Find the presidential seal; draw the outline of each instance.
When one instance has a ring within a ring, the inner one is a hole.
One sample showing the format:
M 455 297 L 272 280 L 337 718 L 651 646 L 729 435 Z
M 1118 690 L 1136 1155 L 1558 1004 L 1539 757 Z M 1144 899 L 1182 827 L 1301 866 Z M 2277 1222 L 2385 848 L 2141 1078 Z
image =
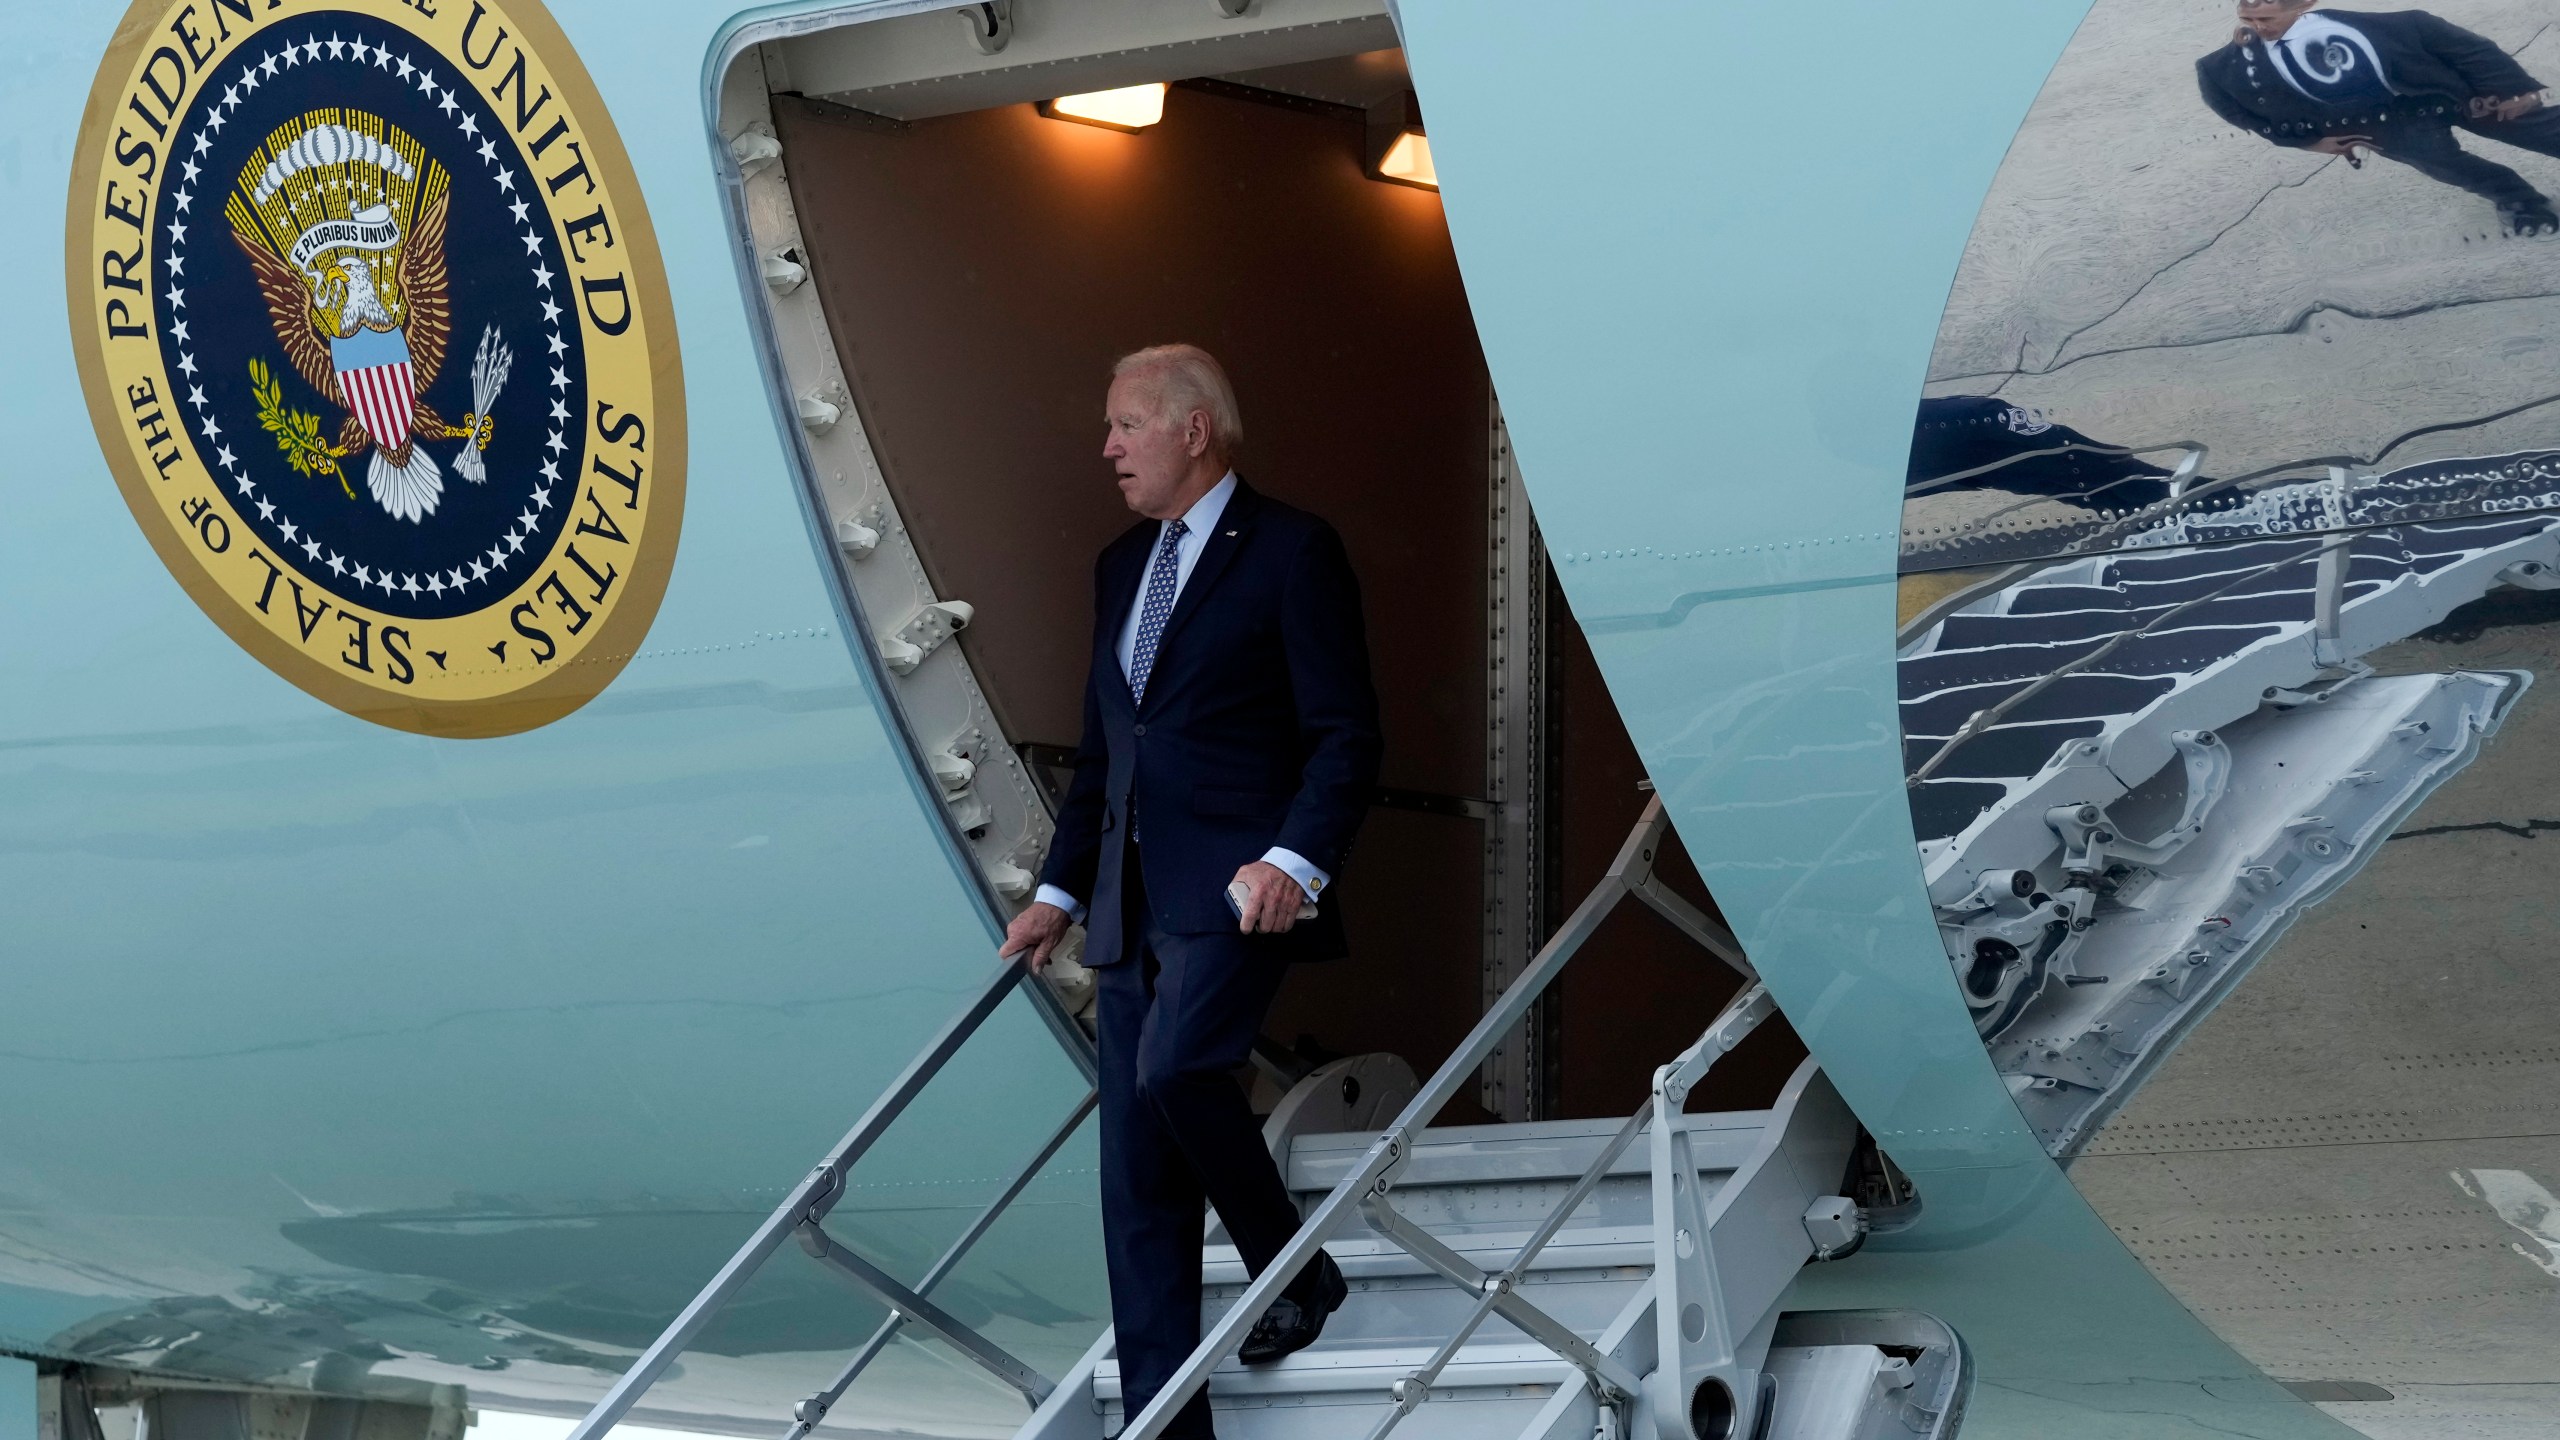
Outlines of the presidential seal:
M 560 31 L 535 0 L 139 0 L 125 17 L 92 92 L 79 139 L 68 222 L 68 305 L 90 413 L 111 470 L 144 533 L 195 601 L 254 657 L 311 694 L 362 719 L 451 737 L 509 734 L 558 719 L 603 689 L 642 640 L 663 592 L 682 516 L 684 419 L 678 351 L 662 268 L 640 194 L 601 101 Z

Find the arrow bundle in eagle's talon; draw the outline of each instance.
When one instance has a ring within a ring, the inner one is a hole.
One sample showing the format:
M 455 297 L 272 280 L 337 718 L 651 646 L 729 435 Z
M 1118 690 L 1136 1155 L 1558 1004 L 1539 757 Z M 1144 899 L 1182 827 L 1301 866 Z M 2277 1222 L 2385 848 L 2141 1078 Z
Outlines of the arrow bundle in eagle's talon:
M 492 435 L 490 408 L 508 376 L 512 363 L 512 351 L 500 338 L 495 324 L 486 327 L 476 350 L 472 375 L 474 399 L 471 416 L 466 417 L 467 439 L 453 463 L 455 471 L 471 482 L 480 483 L 486 480 L 485 464 L 481 454 Z

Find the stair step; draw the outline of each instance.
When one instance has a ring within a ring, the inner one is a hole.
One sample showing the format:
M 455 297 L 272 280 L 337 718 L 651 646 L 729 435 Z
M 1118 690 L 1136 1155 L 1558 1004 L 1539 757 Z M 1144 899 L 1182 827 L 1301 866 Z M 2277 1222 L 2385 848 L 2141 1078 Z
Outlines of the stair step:
M 1624 1122 L 1619 1118 L 1431 1128 L 1420 1132 L 1395 1186 L 1398 1193 L 1435 1187 L 1573 1180 L 1580 1176 Z M 1372 1133 L 1353 1132 L 1300 1135 L 1293 1142 L 1284 1180 L 1295 1195 L 1321 1198 L 1360 1162 L 1378 1136 Z M 1682 1118 L 1702 1171 L 1729 1171 L 1743 1163 L 1760 1141 L 1773 1113 L 1764 1110 L 1692 1114 Z M 1647 1174 L 1648 1148 L 1640 1137 L 1611 1166 L 1610 1176 L 1642 1178 Z
M 1437 1346 L 1420 1344 L 1342 1348 L 1312 1347 L 1266 1365 L 1246 1367 L 1230 1360 L 1212 1372 L 1210 1387 L 1213 1397 L 1272 1397 L 1284 1395 L 1355 1392 L 1384 1396 L 1387 1385 L 1427 1362 Z M 1574 1373 L 1572 1367 L 1533 1341 L 1472 1342 L 1448 1366 L 1432 1393 L 1465 1388 L 1541 1385 L 1549 1391 Z M 1096 1369 L 1095 1396 L 1109 1404 L 1121 1398 L 1118 1361 L 1106 1360 Z
M 1212 1410 L 1251 1420 L 1248 1432 L 1259 1440 L 1324 1440 L 1366 1432 L 1387 1409 L 1388 1386 L 1428 1360 L 1430 1346 L 1384 1347 L 1329 1356 L 1303 1352 L 1269 1366 L 1246 1369 L 1231 1362 L 1212 1374 Z M 1782 1345 L 1771 1348 L 1765 1364 L 1775 1383 L 1779 1404 L 1766 1433 L 1774 1440 L 1831 1440 L 1874 1432 L 1861 1426 L 1906 1399 L 1934 1413 L 1952 1396 L 1939 1386 L 1911 1389 L 1909 1369 L 1870 1344 Z M 1397 1433 L 1501 1440 L 1516 1433 L 1574 1375 L 1572 1368 L 1532 1343 L 1473 1343 L 1444 1369 L 1425 1404 L 1406 1420 Z M 1117 1365 L 1107 1360 L 1095 1372 L 1092 1395 L 1107 1434 L 1117 1431 L 1127 1418 Z
M 1251 1435 L 1256 1440 L 1336 1440 L 1365 1434 L 1389 1411 L 1388 1386 L 1426 1362 L 1436 1347 L 1419 1344 L 1340 1351 L 1311 1348 L 1269 1365 L 1246 1368 L 1229 1361 L 1212 1373 L 1208 1395 L 1223 1434 Z M 1575 1372 L 1540 1345 L 1517 1340 L 1471 1345 L 1449 1364 L 1431 1390 L 1431 1399 L 1397 1427 L 1397 1440 L 1484 1440 L 1517 1436 Z M 1116 1363 L 1106 1360 L 1094 1372 L 1093 1393 L 1105 1436 L 1117 1433 L 1128 1419 Z
M 1793 1323 L 1773 1311 L 1809 1247 L 1800 1216 L 1809 1198 L 1846 1165 L 1856 1125 L 1809 1060 L 1788 1083 L 1779 1110 L 1682 1116 L 1695 1182 L 1682 1187 L 1708 1207 L 1721 1289 L 1699 1301 L 1731 1306 L 1734 1333 L 1778 1334 L 1768 1367 L 1797 1388 L 1780 1408 L 1786 1440 L 1852 1440 L 1891 1418 L 1916 1377 L 1891 1346 L 1931 1359 L 1930 1414 L 1947 1411 L 1958 1341 L 1932 1320 L 1881 1314 L 1811 1317 Z M 1391 1412 L 1390 1387 L 1426 1364 L 1482 1299 L 1345 1215 L 1349 1230 L 1326 1243 L 1351 1288 L 1315 1344 L 1272 1365 L 1247 1368 L 1230 1359 L 1211 1372 L 1204 1393 L 1232 1440 L 1331 1440 L 1368 1433 Z M 1417 1136 L 1388 1196 L 1398 1214 L 1483 1271 L 1503 1271 L 1625 1124 L 1605 1119 L 1432 1129 Z M 1651 1367 L 1655 1245 L 1650 1142 L 1629 1144 L 1515 1281 L 1517 1297 L 1641 1373 Z M 1428 1401 L 1403 1421 L 1396 1440 L 1515 1440 L 1522 1435 L 1589 1436 L 1601 1414 L 1573 1365 L 1497 1315 L 1485 1318 L 1432 1385 Z M 1035 1440 L 1104 1440 L 1126 1424 L 1119 1364 L 1099 1345 L 1025 1432 Z M 1377 1137 L 1358 1133 L 1295 1137 L 1284 1173 L 1302 1207 L 1313 1207 L 1359 1167 Z M 1230 1316 L 1248 1281 L 1234 1248 L 1213 1242 L 1204 1253 L 1203 1327 Z
M 1374 1393 L 1339 1392 L 1245 1400 L 1210 1399 L 1220 1436 L 1266 1440 L 1355 1440 L 1368 1434 L 1389 1409 L 1382 1387 Z M 1433 1398 L 1397 1426 L 1393 1440 L 1513 1440 L 1531 1426 L 1555 1393 L 1551 1384 L 1513 1387 L 1480 1387 L 1433 1391 Z M 1127 1420 L 1117 1400 L 1103 1409 L 1097 1429 L 1101 1436 L 1118 1436 Z
M 1593 1163 L 1624 1122 L 1607 1119 L 1436 1128 L 1422 1132 L 1389 1194 L 1402 1217 L 1440 1237 L 1480 1264 L 1504 1265 Z M 1532 1268 L 1650 1263 L 1651 1184 L 1649 1143 L 1641 1137 L 1626 1147 Z M 1709 1203 L 1767 1140 L 1770 1111 L 1747 1111 L 1683 1116 L 1704 1199 Z M 1302 1211 L 1310 1210 L 1357 1166 L 1377 1140 L 1374 1133 L 1301 1135 L 1294 1140 L 1286 1176 Z M 1365 1230 L 1356 1230 L 1329 1247 L 1343 1266 L 1385 1266 L 1367 1273 L 1408 1273 L 1415 1262 Z M 1213 1244 L 1208 1259 L 1235 1274 L 1232 1248 Z
M 1479 1297 L 1436 1276 L 1409 1276 L 1375 1280 L 1355 1280 L 1343 1306 L 1330 1317 L 1322 1335 L 1304 1354 L 1335 1353 L 1406 1344 L 1433 1347 L 1455 1333 Z M 1564 1273 L 1518 1287 L 1517 1294 L 1584 1338 L 1596 1337 L 1642 1287 L 1647 1277 L 1643 1272 L 1589 1270 Z M 1475 1337 L 1481 1343 L 1531 1343 L 1506 1320 L 1497 1315 L 1488 1317 Z M 1222 1317 L 1235 1300 L 1234 1290 L 1203 1300 L 1203 1328 Z
M 1548 1272 L 1650 1268 L 1653 1260 L 1649 1228 L 1641 1225 L 1578 1227 L 1569 1225 L 1531 1258 L 1524 1284 Z M 1381 1237 L 1365 1232 L 1334 1238 L 1325 1247 L 1345 1276 L 1352 1279 L 1384 1279 L 1433 1273 L 1420 1261 Z M 1433 1233 L 1451 1248 L 1480 1267 L 1491 1270 L 1507 1266 L 1532 1233 L 1528 1226 L 1515 1224 L 1507 1229 L 1433 1228 Z M 1219 1244 L 1204 1251 L 1204 1279 L 1213 1289 L 1240 1290 L 1248 1277 L 1235 1248 Z

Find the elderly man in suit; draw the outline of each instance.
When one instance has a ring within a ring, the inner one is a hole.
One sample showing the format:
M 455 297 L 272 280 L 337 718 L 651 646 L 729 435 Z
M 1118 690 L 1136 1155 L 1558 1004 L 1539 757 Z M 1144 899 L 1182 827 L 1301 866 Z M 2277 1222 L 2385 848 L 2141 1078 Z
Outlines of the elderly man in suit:
M 2350 158 L 2363 147 L 2492 201 L 2507 224 L 2519 234 L 2560 229 L 2551 201 L 2514 170 L 2461 148 L 2454 128 L 2540 154 L 2560 156 L 2560 112 L 2544 106 L 2541 84 L 2493 42 L 2423 10 L 2377 13 L 2315 10 L 2318 0 L 2238 0 L 2239 27 L 2228 44 L 2195 62 L 2206 104 L 2229 123 L 2285 146 Z
M 1148 1402 L 1197 1344 L 1201 1309 L 1202 1200 L 1212 1204 L 1250 1271 L 1259 1274 L 1293 1235 L 1300 1220 L 1235 1078 L 1290 963 L 1342 954 L 1340 917 L 1325 901 L 1374 788 L 1381 742 L 1356 580 L 1339 536 L 1325 522 L 1246 487 L 1229 466 L 1242 435 L 1234 393 L 1217 361 L 1193 345 L 1143 349 L 1117 362 L 1107 396 L 1104 452 L 1128 506 L 1144 518 L 1102 551 L 1095 569 L 1096 620 L 1080 748 L 1036 901 L 1012 922 L 1002 951 L 1040 969 L 1073 920 L 1087 925 L 1084 963 L 1098 971 L 1104 1227 L 1118 1357 L 1130 1413 Z M 1339 1269 L 1320 1253 L 1257 1324 L 1240 1355 L 1247 1364 L 1273 1360 L 1313 1341 L 1346 1292 Z M 1190 1440 L 1212 1434 L 1205 1394 L 1184 1409 L 1172 1433 Z

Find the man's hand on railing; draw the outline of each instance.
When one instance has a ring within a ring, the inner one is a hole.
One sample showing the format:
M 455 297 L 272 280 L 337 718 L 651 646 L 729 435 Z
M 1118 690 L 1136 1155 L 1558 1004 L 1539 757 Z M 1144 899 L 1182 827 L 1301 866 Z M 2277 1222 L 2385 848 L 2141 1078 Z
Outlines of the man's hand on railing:
M 1023 954 L 1026 967 L 1035 974 L 1042 971 L 1053 952 L 1066 935 L 1072 920 L 1067 911 L 1045 902 L 1035 901 L 1014 917 L 1008 926 L 1005 939 L 999 951 L 1000 959 Z

